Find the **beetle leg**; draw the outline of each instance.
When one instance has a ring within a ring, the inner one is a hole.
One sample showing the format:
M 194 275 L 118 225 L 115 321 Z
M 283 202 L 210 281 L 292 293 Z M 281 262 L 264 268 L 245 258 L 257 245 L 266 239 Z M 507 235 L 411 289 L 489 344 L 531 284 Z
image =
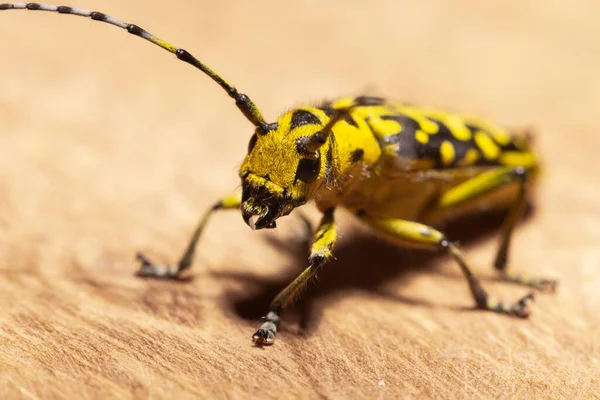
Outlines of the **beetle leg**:
M 478 308 L 519 317 L 527 317 L 529 313 L 528 304 L 533 298 L 533 294 L 528 294 L 515 302 L 500 302 L 490 298 L 470 269 L 461 251 L 440 232 L 429 226 L 415 222 L 396 219 L 382 219 L 363 216 L 362 219 L 384 236 L 407 247 L 420 248 L 446 252 L 456 261 L 467 279 L 471 292 Z
M 332 249 L 335 243 L 337 235 L 333 214 L 334 209 L 332 208 L 325 212 L 320 223 L 319 227 L 313 237 L 313 242 L 309 259 L 309 266 L 292 282 L 278 294 L 272 302 L 268 314 L 261 319 L 262 322 L 258 330 L 253 334 L 252 338 L 254 342 L 260 345 L 269 345 L 273 343 L 279 326 L 281 314 L 284 310 L 299 294 L 311 279 L 318 273 L 321 268 L 331 257 L 332 253 Z
M 507 270 L 507 266 L 508 254 L 511 240 L 515 226 L 522 217 L 524 213 L 526 204 L 526 181 L 524 178 L 520 183 L 518 196 L 516 201 L 511 208 L 508 215 L 504 221 L 502 228 L 500 243 L 494 262 L 494 266 L 502 275 L 503 279 L 515 283 L 532 287 L 536 289 L 554 291 L 557 285 L 557 281 L 552 279 L 536 278 L 529 277 L 518 273 L 512 273 Z
M 503 279 L 512 282 L 542 290 L 554 290 L 557 284 L 556 280 L 540 278 L 533 278 L 507 271 L 508 254 L 511 240 L 515 226 L 522 217 L 526 206 L 529 170 L 521 166 L 504 166 L 484 173 L 459 185 L 442 195 L 435 205 L 433 211 L 439 212 L 454 206 L 459 206 L 463 203 L 489 193 L 506 185 L 519 183 L 517 198 L 511 207 L 503 224 L 500 243 L 494 262 L 495 269 L 500 272 Z
M 177 278 L 185 270 L 189 268 L 192 264 L 197 244 L 204 229 L 211 216 L 216 210 L 239 209 L 241 201 L 241 194 L 235 193 L 224 197 L 207 210 L 205 212 L 199 221 L 192 235 L 189 243 L 176 268 L 166 265 L 161 265 L 150 262 L 148 258 L 141 253 L 137 253 L 136 257 L 141 263 L 141 267 L 137 274 L 142 277 L 163 278 Z

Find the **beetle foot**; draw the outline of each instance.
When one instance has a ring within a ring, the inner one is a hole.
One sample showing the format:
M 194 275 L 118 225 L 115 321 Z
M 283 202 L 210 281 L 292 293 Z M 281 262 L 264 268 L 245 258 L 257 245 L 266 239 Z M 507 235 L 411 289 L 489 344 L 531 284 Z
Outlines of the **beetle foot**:
M 154 264 L 145 256 L 141 253 L 136 254 L 136 258 L 141 264 L 141 266 L 137 273 L 138 276 L 146 278 L 162 278 L 171 279 L 177 277 L 177 270 L 167 265 Z
M 488 300 L 485 309 L 499 313 L 505 314 L 522 318 L 527 318 L 530 313 L 530 304 L 534 301 L 534 297 L 533 293 L 529 293 L 516 302 L 512 303 L 499 302 Z
M 261 319 L 262 323 L 258 330 L 253 334 L 252 338 L 253 342 L 257 345 L 272 345 L 274 342 L 278 327 L 280 319 L 277 313 L 270 311 L 267 315 Z

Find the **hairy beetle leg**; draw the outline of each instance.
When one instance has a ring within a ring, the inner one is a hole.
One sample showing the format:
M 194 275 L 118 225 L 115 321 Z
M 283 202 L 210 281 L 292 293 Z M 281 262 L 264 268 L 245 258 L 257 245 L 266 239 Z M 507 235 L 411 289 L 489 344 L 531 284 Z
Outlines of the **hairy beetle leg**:
M 182 272 L 190 268 L 193 262 L 197 244 L 205 227 L 213 213 L 217 210 L 234 209 L 239 209 L 241 201 L 241 196 L 238 192 L 226 196 L 217 202 L 204 213 L 198 223 L 190 239 L 189 243 L 176 268 L 166 265 L 155 264 L 142 254 L 138 253 L 136 257 L 141 263 L 141 267 L 137 274 L 139 277 L 154 278 L 162 278 L 171 279 L 178 278 Z
M 278 294 L 272 302 L 268 313 L 261 320 L 261 324 L 257 331 L 252 335 L 252 339 L 256 345 L 269 345 L 273 343 L 279 326 L 281 314 L 288 305 L 293 302 L 308 283 L 318 272 L 322 267 L 332 256 L 332 250 L 337 238 L 335 222 L 333 216 L 333 208 L 326 211 L 323 216 L 318 229 L 313 236 L 313 241 L 309 258 L 309 265 L 300 275 Z
M 529 294 L 514 302 L 499 302 L 491 299 L 469 267 L 464 256 L 457 246 L 450 242 L 443 233 L 431 227 L 415 222 L 396 219 L 389 219 L 371 218 L 367 216 L 361 217 L 372 227 L 389 239 L 398 241 L 405 246 L 410 247 L 427 249 L 435 251 L 442 251 L 450 255 L 457 263 L 466 278 L 477 308 L 523 318 L 530 314 L 529 303 L 533 298 L 533 294 Z
M 543 291 L 554 292 L 558 284 L 557 280 L 552 279 L 528 277 L 522 274 L 512 273 L 507 270 L 508 262 L 508 254 L 511 240 L 516 224 L 522 217 L 525 211 L 526 205 L 528 175 L 524 167 L 516 167 L 512 175 L 513 179 L 520 181 L 519 191 L 517 199 L 509 211 L 502 228 L 502 233 L 499 247 L 494 262 L 495 269 L 500 272 L 503 280 L 517 284 L 530 287 L 537 290 Z
M 516 225 L 522 218 L 526 208 L 528 188 L 531 172 L 535 170 L 534 166 L 524 164 L 520 166 L 506 166 L 491 170 L 464 182 L 458 185 L 441 196 L 431 209 L 426 212 L 433 214 L 443 212 L 484 195 L 491 193 L 507 185 L 518 184 L 518 194 L 504 221 L 499 246 L 494 261 L 494 267 L 500 274 L 502 280 L 544 291 L 554 291 L 558 283 L 556 280 L 541 278 L 534 278 L 523 275 L 508 272 L 508 258 L 511 241 Z

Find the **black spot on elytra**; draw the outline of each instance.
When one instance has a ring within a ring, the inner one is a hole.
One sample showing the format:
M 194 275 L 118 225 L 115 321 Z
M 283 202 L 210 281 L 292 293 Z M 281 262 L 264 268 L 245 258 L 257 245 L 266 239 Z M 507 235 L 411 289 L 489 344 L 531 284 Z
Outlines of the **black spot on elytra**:
M 417 130 L 421 129 L 421 127 L 417 120 L 405 115 L 401 115 L 385 115 L 380 118 L 385 121 L 392 120 L 398 122 L 401 126 L 401 133 L 405 134 L 406 133 L 414 134 Z

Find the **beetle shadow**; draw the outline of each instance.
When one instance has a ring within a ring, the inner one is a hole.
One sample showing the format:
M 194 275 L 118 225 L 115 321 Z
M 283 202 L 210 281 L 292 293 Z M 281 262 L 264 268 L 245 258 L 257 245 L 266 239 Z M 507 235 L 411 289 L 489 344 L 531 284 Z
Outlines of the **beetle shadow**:
M 387 287 L 408 284 L 411 274 L 421 271 L 438 274 L 435 261 L 448 255 L 440 253 L 402 248 L 365 231 L 346 235 L 338 241 L 334 250 L 334 259 L 321 270 L 316 281 L 311 282 L 298 300 L 285 314 L 285 323 L 281 325 L 284 331 L 295 330 L 294 325 L 299 328 L 297 333 L 310 335 L 320 322 L 321 314 L 314 305 L 318 303 L 322 307 L 340 298 L 342 293 L 352 290 L 363 291 L 375 296 L 409 305 L 433 307 L 434 305 L 428 301 L 391 292 Z M 241 318 L 250 321 L 257 321 L 265 315 L 273 298 L 306 268 L 309 251 L 308 242 L 286 241 L 271 235 L 264 238 L 272 245 L 290 255 L 286 272 L 270 278 L 258 276 L 250 272 L 230 272 L 214 271 L 210 273 L 216 278 L 238 281 L 243 285 L 235 285 L 238 289 L 228 289 L 222 295 L 220 301 L 225 310 L 231 311 Z M 472 246 L 493 236 L 498 236 L 500 227 L 506 216 L 507 211 L 489 213 L 457 219 L 441 229 L 451 241 L 456 242 L 465 250 Z M 535 212 L 534 206 L 528 204 L 523 220 L 528 220 Z M 490 259 L 490 270 L 494 267 Z M 457 275 L 457 279 L 465 278 Z

